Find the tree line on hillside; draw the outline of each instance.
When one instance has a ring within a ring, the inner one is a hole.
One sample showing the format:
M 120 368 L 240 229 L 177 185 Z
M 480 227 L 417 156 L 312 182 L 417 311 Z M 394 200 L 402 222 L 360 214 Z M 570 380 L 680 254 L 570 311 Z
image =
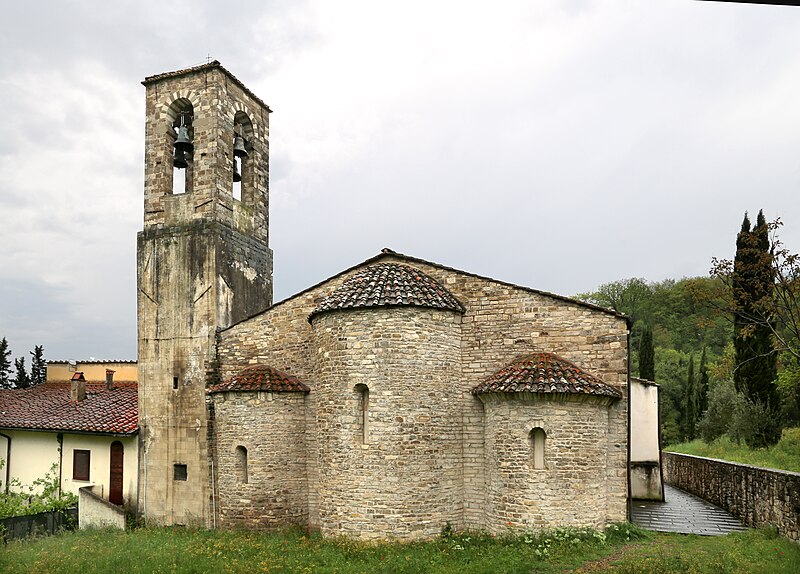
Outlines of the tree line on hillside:
M 736 257 L 732 260 L 713 259 L 710 276 L 651 282 L 638 278 L 626 279 L 602 285 L 594 292 L 576 295 L 579 299 L 616 310 L 632 317 L 631 348 L 632 372 L 660 384 L 662 439 L 665 445 L 701 437 L 708 441 L 727 433 L 736 442 L 744 441 L 751 447 L 773 444 L 779 440 L 783 426 L 800 426 L 800 258 L 783 247 L 775 232 L 781 225 L 779 219 L 768 224 L 760 211 L 756 223 L 752 228 L 747 213 L 736 239 Z
M 35 345 L 34 350 L 30 351 L 31 359 L 31 367 L 29 372 L 25 365 L 25 356 L 13 359 L 13 373 L 12 369 L 11 352 L 6 338 L 4 336 L 0 341 L 0 388 L 10 389 L 15 388 L 27 388 L 45 382 L 47 361 L 44 357 L 43 345 Z

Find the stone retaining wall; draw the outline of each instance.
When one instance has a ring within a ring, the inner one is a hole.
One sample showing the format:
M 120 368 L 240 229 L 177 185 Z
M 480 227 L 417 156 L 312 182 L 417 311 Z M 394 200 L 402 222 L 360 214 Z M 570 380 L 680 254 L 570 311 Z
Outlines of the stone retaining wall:
M 770 524 L 775 526 L 779 533 L 795 541 L 800 541 L 800 473 L 767 469 L 724 461 L 668 452 L 663 452 L 663 469 L 665 482 L 694 494 L 722 508 L 736 516 L 748 526 L 753 527 Z

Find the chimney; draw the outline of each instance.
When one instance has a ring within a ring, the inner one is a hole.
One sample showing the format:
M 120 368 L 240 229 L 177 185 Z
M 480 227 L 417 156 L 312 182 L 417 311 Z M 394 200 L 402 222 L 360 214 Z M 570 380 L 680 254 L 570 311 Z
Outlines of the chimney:
M 107 390 L 111 390 L 115 387 L 114 386 L 113 378 L 115 371 L 110 369 L 106 369 L 105 374 L 106 372 L 106 388 Z
M 83 372 L 77 372 L 72 376 L 71 383 L 70 401 L 77 402 L 85 400 L 86 396 L 85 378 Z

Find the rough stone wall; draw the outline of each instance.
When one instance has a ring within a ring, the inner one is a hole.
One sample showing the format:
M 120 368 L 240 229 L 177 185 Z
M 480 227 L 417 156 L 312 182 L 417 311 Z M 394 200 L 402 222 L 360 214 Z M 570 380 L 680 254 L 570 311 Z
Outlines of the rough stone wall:
M 596 397 L 545 395 L 481 394 L 486 410 L 486 469 L 487 485 L 486 528 L 493 532 L 501 532 L 510 528 L 550 528 L 562 526 L 602 527 L 608 522 L 618 520 L 616 516 L 609 518 L 605 492 L 607 468 L 608 400 Z M 543 469 L 534 468 L 530 430 L 540 428 L 546 432 Z
M 623 392 L 623 398 L 608 409 L 607 466 L 606 496 L 609 521 L 625 521 L 627 516 L 627 380 L 628 371 L 627 324 L 623 318 L 556 297 L 450 269 L 397 257 L 398 262 L 413 265 L 443 284 L 467 307 L 462 320 L 461 345 L 462 366 L 460 375 L 461 405 L 464 420 L 465 528 L 485 528 L 483 515 L 485 490 L 482 408 L 479 401 L 469 394 L 471 388 L 509 363 L 518 355 L 535 351 L 553 351 Z
M 767 469 L 724 461 L 668 452 L 663 452 L 662 457 L 664 478 L 665 482 L 694 494 L 720 507 L 734 515 L 751 528 L 769 524 L 776 527 L 779 533 L 795 541 L 800 541 L 800 473 Z
M 240 526 L 269 529 L 294 524 L 305 526 L 308 522 L 308 488 L 306 474 L 305 412 L 305 393 L 239 392 L 213 393 L 214 413 L 216 491 L 218 495 L 218 516 L 220 526 Z M 236 450 L 241 446 L 247 451 L 247 481 L 243 482 L 242 461 Z
M 413 307 L 360 309 L 330 312 L 314 317 L 313 324 L 318 352 L 317 418 L 320 474 L 319 482 L 320 522 L 323 534 L 342 535 L 367 539 L 394 537 L 408 539 L 435 537 L 446 523 L 461 524 L 462 487 L 460 414 L 457 399 L 460 313 Z M 369 387 L 368 439 L 362 442 L 358 394 L 353 388 L 360 383 Z
M 308 317 L 326 294 L 340 286 L 346 277 L 340 276 L 279 303 L 264 312 L 219 333 L 218 357 L 221 378 L 226 379 L 236 374 L 249 365 L 264 364 L 298 377 L 313 390 L 306 397 L 306 443 L 308 451 L 306 460 L 307 466 L 306 474 L 309 486 L 308 499 L 309 527 L 319 528 L 318 475 L 319 471 L 316 417 L 316 351 L 313 333 Z
M 205 381 L 208 366 L 215 356 L 215 330 L 256 313 L 272 302 L 272 253 L 268 246 L 267 189 L 268 109 L 249 95 L 218 66 L 209 65 L 198 71 L 146 81 L 146 112 L 144 230 L 139 233 L 137 251 L 139 371 L 139 410 L 143 447 L 139 475 L 141 490 L 138 506 L 150 523 L 211 524 Z M 172 190 L 175 101 L 192 102 L 194 155 L 187 172 L 188 192 L 173 195 Z M 246 111 L 254 125 L 251 169 L 239 203 L 232 196 L 233 118 L 237 111 Z M 174 464 L 186 465 L 186 480 L 174 479 Z
M 624 521 L 627 515 L 627 327 L 624 318 L 534 291 L 497 282 L 465 273 L 387 254 L 379 261 L 396 262 L 418 268 L 443 284 L 466 306 L 466 314 L 457 318 L 461 328 L 453 335 L 458 340 L 460 361 L 453 366 L 451 408 L 460 414 L 462 491 L 461 511 L 451 522 L 458 528 L 486 528 L 486 458 L 492 454 L 485 446 L 485 416 L 483 404 L 470 393 L 471 388 L 510 362 L 516 355 L 537 351 L 555 352 L 619 389 L 624 398 L 605 410 L 607 430 L 606 451 L 605 516 L 608 521 Z M 307 420 L 309 499 L 309 523 L 320 527 L 318 491 L 320 467 L 318 458 L 321 448 L 317 432 L 317 398 L 320 355 L 308 317 L 322 298 L 336 289 L 350 275 L 348 271 L 278 304 L 261 314 L 220 333 L 219 357 L 222 377 L 228 378 L 250 364 L 263 363 L 297 376 L 313 389 L 307 399 Z
M 268 244 L 268 201 L 269 109 L 246 93 L 222 68 L 211 65 L 196 71 L 146 83 L 145 190 L 145 226 L 182 224 L 197 219 L 217 221 Z M 175 139 L 173 126 L 176 116 L 175 104 L 180 101 L 190 101 L 193 115 L 192 126 L 194 151 L 186 169 L 190 193 L 173 194 L 173 146 Z M 238 111 L 246 114 L 252 124 L 252 132 L 248 134 L 251 145 L 243 168 L 242 201 L 233 199 L 233 157 L 234 117 Z

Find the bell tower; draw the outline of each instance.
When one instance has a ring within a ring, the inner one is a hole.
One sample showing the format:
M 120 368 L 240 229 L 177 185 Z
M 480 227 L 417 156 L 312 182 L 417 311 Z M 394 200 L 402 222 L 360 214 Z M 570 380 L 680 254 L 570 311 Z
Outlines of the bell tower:
M 206 374 L 215 359 L 215 332 L 268 307 L 272 302 L 272 253 L 268 244 L 268 142 L 270 109 L 217 61 L 191 68 L 152 76 L 142 82 L 146 89 L 144 228 L 138 235 L 137 252 L 140 455 L 138 510 L 149 523 L 207 525 L 211 516 L 211 472 L 207 438 L 208 420 L 205 397 Z

